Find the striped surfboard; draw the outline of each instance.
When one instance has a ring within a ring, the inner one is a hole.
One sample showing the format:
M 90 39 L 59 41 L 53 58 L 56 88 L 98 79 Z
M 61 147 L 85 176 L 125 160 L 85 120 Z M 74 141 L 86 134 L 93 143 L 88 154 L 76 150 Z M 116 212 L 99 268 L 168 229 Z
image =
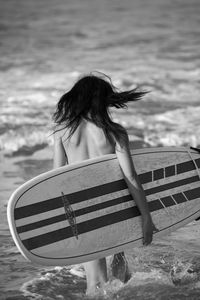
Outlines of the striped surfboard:
M 27 182 L 18 188 L 9 199 L 7 211 L 9 225 L 12 236 L 18 248 L 24 257 L 33 262 L 42 265 L 67 265 L 79 263 L 110 255 L 134 246 L 142 245 L 141 215 L 128 190 L 116 157 L 113 153 L 112 154 L 55 169 L 40 175 Z M 131 151 L 135 167 L 146 194 L 153 220 L 159 231 L 154 236 L 161 237 L 194 220 L 200 216 L 200 154 L 194 149 L 171 147 L 164 147 L 160 148 L 148 148 Z

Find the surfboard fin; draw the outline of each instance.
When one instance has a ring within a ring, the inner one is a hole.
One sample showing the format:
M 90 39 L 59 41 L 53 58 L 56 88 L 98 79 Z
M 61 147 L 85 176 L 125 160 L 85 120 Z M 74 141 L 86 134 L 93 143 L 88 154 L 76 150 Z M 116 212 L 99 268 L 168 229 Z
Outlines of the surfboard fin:
M 78 239 L 78 233 L 76 221 L 75 215 L 73 210 L 69 202 L 69 201 L 66 196 L 63 192 L 61 192 L 61 196 L 63 203 L 63 207 L 64 205 L 66 219 L 68 220 L 69 224 L 71 227 L 73 235 Z
M 111 270 L 113 277 L 117 278 L 118 279 L 124 283 L 125 283 L 131 278 L 131 274 L 128 267 L 128 263 L 125 256 L 124 252 L 120 252 L 120 253 L 114 255 L 111 265 Z

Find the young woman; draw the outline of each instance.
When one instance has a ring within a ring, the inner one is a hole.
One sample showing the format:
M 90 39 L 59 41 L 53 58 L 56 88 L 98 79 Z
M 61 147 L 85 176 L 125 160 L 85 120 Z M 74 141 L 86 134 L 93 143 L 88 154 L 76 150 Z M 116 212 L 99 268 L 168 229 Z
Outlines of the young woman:
M 130 155 L 128 135 L 125 129 L 119 124 L 113 122 L 109 113 L 109 107 L 124 108 L 127 102 L 139 100 L 145 93 L 140 92 L 136 89 L 122 92 L 118 91 L 111 83 L 107 76 L 96 76 L 91 74 L 80 79 L 76 82 L 72 89 L 63 95 L 57 104 L 57 108 L 54 114 L 54 120 L 56 124 L 54 135 L 54 168 L 60 167 L 66 164 L 77 162 L 115 152 L 129 189 L 141 213 L 144 240 L 143 241 L 145 245 L 151 243 L 152 239 L 153 231 L 156 230 L 150 215 L 144 191 L 139 181 Z M 105 258 L 93 261 L 84 264 L 87 281 L 87 294 L 92 294 L 105 284 L 107 280 L 107 271 Z M 119 271 L 122 266 L 119 259 Z

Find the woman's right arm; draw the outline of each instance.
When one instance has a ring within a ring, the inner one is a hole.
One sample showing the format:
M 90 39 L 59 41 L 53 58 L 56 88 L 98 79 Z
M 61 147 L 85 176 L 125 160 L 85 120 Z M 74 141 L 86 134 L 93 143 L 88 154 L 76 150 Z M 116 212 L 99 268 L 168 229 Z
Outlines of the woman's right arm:
M 62 140 L 58 133 L 54 133 L 54 151 L 53 164 L 53 168 L 58 168 L 62 166 L 63 166 L 68 163 L 68 159 L 63 145 Z
M 152 240 L 153 232 L 157 230 L 154 225 L 152 221 L 148 206 L 148 205 L 144 191 L 142 186 L 140 182 L 133 163 L 130 152 L 129 145 L 128 135 L 127 134 L 126 141 L 124 141 L 123 146 L 116 142 L 116 154 L 126 182 L 129 190 L 137 206 L 141 213 L 142 218 L 143 232 L 143 242 L 145 245 L 150 244 Z

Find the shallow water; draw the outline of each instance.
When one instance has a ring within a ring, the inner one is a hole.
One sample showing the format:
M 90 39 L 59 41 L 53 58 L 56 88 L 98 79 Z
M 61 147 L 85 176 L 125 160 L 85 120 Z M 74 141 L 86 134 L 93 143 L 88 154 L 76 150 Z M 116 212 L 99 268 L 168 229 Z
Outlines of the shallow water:
M 6 219 L 6 207 L 9 196 L 20 184 L 36 175 L 52 168 L 52 122 L 51 117 L 58 99 L 82 73 L 98 70 L 112 77 L 114 84 L 121 88 L 132 88 L 138 85 L 151 92 L 141 101 L 130 105 L 128 110 L 121 111 L 113 110 L 113 117 L 127 128 L 133 147 L 160 146 L 200 146 L 200 126 L 199 122 L 200 106 L 199 97 L 200 53 L 199 49 L 200 39 L 199 29 L 200 13 L 200 0 L 123 0 L 106 0 L 64 1 L 42 0 L 37 3 L 33 0 L 9 0 L 0 2 L 0 151 L 0 269 L 0 299 L 88 299 L 84 296 L 86 285 L 85 279 L 71 274 L 68 268 L 45 268 L 32 265 L 24 260 L 17 250 L 11 238 Z M 113 278 L 105 288 L 107 294 L 94 298 L 125 299 L 200 299 L 200 270 L 199 241 L 200 221 L 192 223 L 161 240 L 156 241 L 148 248 L 135 248 L 128 252 L 127 256 L 132 274 L 130 281 L 125 285 Z

